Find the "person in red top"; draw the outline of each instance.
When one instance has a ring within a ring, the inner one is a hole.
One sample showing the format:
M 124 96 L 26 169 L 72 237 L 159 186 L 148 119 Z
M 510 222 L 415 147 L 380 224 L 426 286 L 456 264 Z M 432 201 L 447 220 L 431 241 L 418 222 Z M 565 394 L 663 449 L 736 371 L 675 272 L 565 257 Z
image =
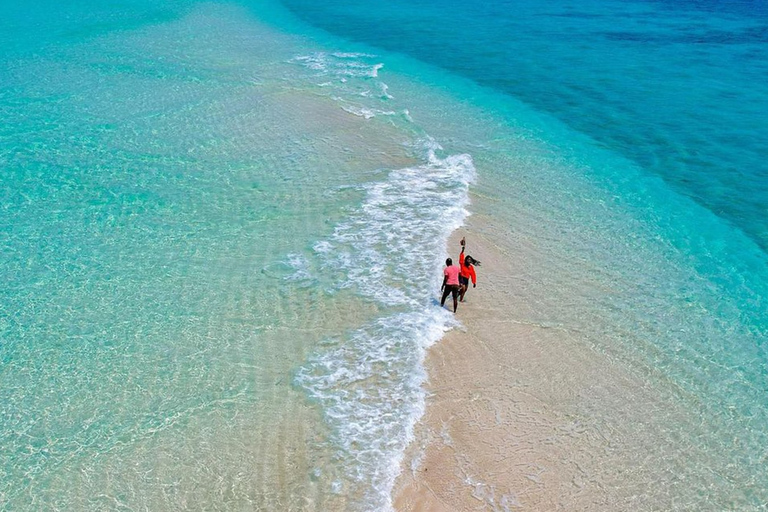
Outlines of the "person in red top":
M 460 268 L 454 265 L 451 258 L 447 258 L 446 261 L 446 266 L 444 270 L 444 279 L 440 290 L 443 291 L 441 302 L 441 306 L 442 308 L 449 293 L 452 294 L 453 300 L 453 311 L 456 312 L 458 303 L 457 298 L 459 291 L 459 280 Z
M 476 275 L 474 267 L 475 264 L 479 265 L 479 261 L 476 260 L 469 255 L 465 255 L 466 242 L 464 237 L 460 242 L 462 249 L 459 256 L 460 272 L 459 280 L 460 286 L 459 295 L 460 293 L 460 301 L 463 302 L 465 294 L 468 289 L 469 281 L 471 277 L 473 288 L 476 287 Z

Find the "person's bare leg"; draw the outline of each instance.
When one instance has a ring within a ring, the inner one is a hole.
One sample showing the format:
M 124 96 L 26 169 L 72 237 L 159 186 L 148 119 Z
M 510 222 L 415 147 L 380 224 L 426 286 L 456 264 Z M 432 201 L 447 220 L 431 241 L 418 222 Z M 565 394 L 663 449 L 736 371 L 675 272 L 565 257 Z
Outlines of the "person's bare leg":
M 464 300 L 464 296 L 468 288 L 468 286 L 466 285 L 461 285 L 460 291 L 460 295 L 459 299 L 462 303 Z

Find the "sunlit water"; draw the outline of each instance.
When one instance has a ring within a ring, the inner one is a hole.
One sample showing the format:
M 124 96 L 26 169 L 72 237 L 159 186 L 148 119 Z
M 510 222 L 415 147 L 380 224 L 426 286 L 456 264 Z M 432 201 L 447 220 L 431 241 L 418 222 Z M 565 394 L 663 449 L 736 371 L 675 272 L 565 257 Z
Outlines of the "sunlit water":
M 516 291 L 532 306 L 517 319 L 576 330 L 597 350 L 612 354 L 618 364 L 667 385 L 702 419 L 694 433 L 672 423 L 664 435 L 680 437 L 680 453 L 669 454 L 671 469 L 686 468 L 680 485 L 658 484 L 658 505 L 758 508 L 768 499 L 764 467 L 767 454 L 766 260 L 759 212 L 765 205 L 761 165 L 747 143 L 742 156 L 757 185 L 740 180 L 727 194 L 744 199 L 721 210 L 701 186 L 684 187 L 685 173 L 672 174 L 673 165 L 645 162 L 664 145 L 627 149 L 657 136 L 644 105 L 627 97 L 611 112 L 590 94 L 572 94 L 570 104 L 546 72 L 559 69 L 559 59 L 542 63 L 537 89 L 501 91 L 519 95 L 527 104 L 430 66 L 462 67 L 416 53 L 427 64 L 314 31 L 272 4 L 239 5 L 167 3 L 161 8 L 136 1 L 119 14 L 84 3 L 44 10 L 5 5 L 0 93 L 0 151 L 2 208 L 0 212 L 0 358 L 0 508 L 12 510 L 192 509 L 388 510 L 401 457 L 423 408 L 424 350 L 456 323 L 433 302 L 447 237 L 472 208 L 497 218 L 515 234 L 536 239 L 547 256 Z M 699 150 L 721 184 L 729 173 L 720 162 L 730 150 L 699 146 L 686 124 L 673 127 L 681 152 Z M 483 59 L 459 46 L 453 54 L 474 81 L 496 86 L 471 72 Z M 763 132 L 755 110 L 747 109 L 738 126 L 748 134 Z M 712 458 L 687 463 L 685 447 L 694 438 Z M 762 103 L 760 83 L 741 92 Z M 469 206 L 470 187 L 489 200 Z M 626 73 L 614 68 L 602 92 Z M 398 51 L 398 41 L 367 40 Z M 401 38 L 403 52 L 424 47 Z M 574 62 L 567 73 L 594 73 Z M 625 102 L 630 116 L 615 119 Z M 608 405 L 590 415 L 611 415 Z M 664 500 L 671 488 L 681 499 Z

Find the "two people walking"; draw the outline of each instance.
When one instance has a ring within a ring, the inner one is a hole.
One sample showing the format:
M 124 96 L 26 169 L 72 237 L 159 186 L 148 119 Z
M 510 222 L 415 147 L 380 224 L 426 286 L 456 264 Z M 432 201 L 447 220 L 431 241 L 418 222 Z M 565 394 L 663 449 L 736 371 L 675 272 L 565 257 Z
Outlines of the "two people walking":
M 469 255 L 465 255 L 466 243 L 465 237 L 460 242 L 462 248 L 459 257 L 459 266 L 454 266 L 451 257 L 446 260 L 443 283 L 441 287 L 442 294 L 441 303 L 441 307 L 443 307 L 448 295 L 452 295 L 453 301 L 453 311 L 456 312 L 459 300 L 463 302 L 471 279 L 474 288 L 476 285 L 476 275 L 474 266 L 481 263 Z

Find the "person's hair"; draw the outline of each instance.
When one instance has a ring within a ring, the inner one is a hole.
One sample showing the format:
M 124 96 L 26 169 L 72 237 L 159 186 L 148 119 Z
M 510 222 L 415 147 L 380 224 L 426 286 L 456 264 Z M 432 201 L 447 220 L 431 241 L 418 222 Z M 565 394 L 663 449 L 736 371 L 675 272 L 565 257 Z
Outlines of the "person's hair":
M 452 264 L 452 260 L 451 258 L 447 258 L 446 261 L 446 266 L 451 266 Z
M 465 256 L 465 263 L 474 265 L 479 266 L 481 265 L 480 261 L 476 260 L 476 259 L 469 255 Z

